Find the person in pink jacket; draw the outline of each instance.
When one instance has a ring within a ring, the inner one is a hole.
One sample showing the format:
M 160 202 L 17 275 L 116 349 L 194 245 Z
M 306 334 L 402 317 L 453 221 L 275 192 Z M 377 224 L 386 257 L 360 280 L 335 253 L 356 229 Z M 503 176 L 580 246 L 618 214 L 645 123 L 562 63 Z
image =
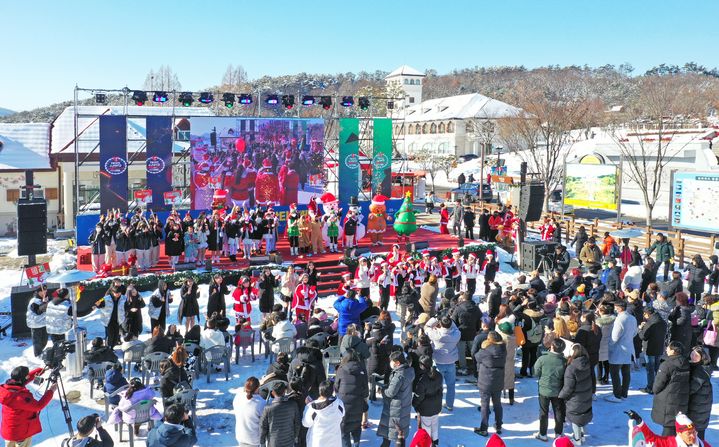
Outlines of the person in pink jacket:
M 139 432 L 139 424 L 135 423 L 136 418 L 135 411 L 130 408 L 140 401 L 155 399 L 156 395 L 152 389 L 145 387 L 140 378 L 133 378 L 130 382 L 128 389 L 123 393 L 119 403 L 111 415 L 108 421 L 109 424 L 118 424 L 121 422 L 128 424 L 135 424 L 134 429 L 136 436 Z M 163 416 L 153 404 L 151 411 L 151 418 L 156 421 L 161 420 Z

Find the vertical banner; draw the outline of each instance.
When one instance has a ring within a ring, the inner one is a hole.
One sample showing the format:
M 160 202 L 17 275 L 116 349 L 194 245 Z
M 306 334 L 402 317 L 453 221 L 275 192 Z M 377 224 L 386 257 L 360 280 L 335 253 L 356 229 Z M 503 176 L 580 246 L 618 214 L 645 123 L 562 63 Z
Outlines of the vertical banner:
M 348 203 L 351 196 L 357 196 L 359 191 L 359 176 L 360 170 L 359 147 L 359 119 L 353 118 L 339 119 L 339 139 L 338 198 L 341 203 Z
M 164 197 L 165 193 L 172 191 L 172 118 L 168 116 L 147 116 L 146 121 L 147 142 L 146 155 L 146 165 L 147 189 L 151 191 L 152 197 L 149 203 L 149 207 L 155 211 L 166 210 L 170 208 L 165 204 Z
M 373 129 L 373 148 L 372 171 L 372 190 L 373 194 L 381 194 L 387 197 L 391 197 L 391 185 L 392 141 L 392 120 L 389 118 L 375 118 Z
M 101 212 L 105 213 L 108 209 L 116 208 L 125 211 L 128 207 L 127 201 L 128 189 L 127 134 L 127 121 L 125 116 L 102 115 L 99 120 L 100 164 L 100 198 Z

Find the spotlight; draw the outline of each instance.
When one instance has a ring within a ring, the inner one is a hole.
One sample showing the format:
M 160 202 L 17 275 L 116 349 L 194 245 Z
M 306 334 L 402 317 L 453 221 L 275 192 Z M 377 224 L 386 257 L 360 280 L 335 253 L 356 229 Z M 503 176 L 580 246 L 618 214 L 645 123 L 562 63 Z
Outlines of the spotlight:
M 224 103 L 227 108 L 231 108 L 234 106 L 235 100 L 235 95 L 232 93 L 224 93 L 222 99 Z
M 341 105 L 345 107 L 352 107 L 354 104 L 354 100 L 352 96 L 343 96 L 341 101 Z
M 360 109 L 365 110 L 369 108 L 370 106 L 370 101 L 368 97 L 359 97 L 358 102 Z
M 315 98 L 312 96 L 303 96 L 302 99 L 302 105 L 306 106 L 310 106 L 314 105 L 315 101 Z
M 188 107 L 191 106 L 194 101 L 193 96 L 191 92 L 183 92 L 179 94 L 178 100 L 184 107 Z
M 332 100 L 331 96 L 322 96 L 320 99 L 320 105 L 324 108 L 322 109 L 329 110 L 332 106 Z
M 248 94 L 240 94 L 239 97 L 239 102 L 240 104 L 247 105 L 252 104 L 253 100 L 252 95 Z
M 134 101 L 137 106 L 143 106 L 144 104 L 147 100 L 147 93 L 143 91 L 133 91 L 132 98 L 131 96 L 132 101 Z
M 199 101 L 203 104 L 209 104 L 213 102 L 214 101 L 214 97 L 212 93 L 206 92 L 202 92 L 200 95 Z
M 163 91 L 155 91 L 153 95 L 153 102 L 160 103 L 164 103 L 168 101 L 168 96 L 167 92 Z
M 268 95 L 265 100 L 266 104 L 271 105 L 277 105 L 279 102 L 278 95 Z
M 392 100 L 388 101 L 387 102 L 387 109 L 389 110 L 393 110 L 394 108 L 394 101 L 390 101 Z
M 293 95 L 283 95 L 282 98 L 282 105 L 288 110 L 293 108 L 295 99 Z
M 102 93 L 98 93 L 96 94 L 95 95 L 95 100 L 97 104 L 106 104 L 107 102 L 107 98 L 106 94 Z

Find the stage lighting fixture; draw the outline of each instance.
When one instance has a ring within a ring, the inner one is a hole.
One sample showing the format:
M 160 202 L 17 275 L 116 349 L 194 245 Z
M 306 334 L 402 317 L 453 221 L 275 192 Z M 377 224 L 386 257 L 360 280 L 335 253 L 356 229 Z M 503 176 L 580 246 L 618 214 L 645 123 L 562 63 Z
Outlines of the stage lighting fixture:
M 199 101 L 203 104 L 209 104 L 213 102 L 214 101 L 214 97 L 212 93 L 206 92 L 202 92 L 200 95 Z
M 314 105 L 315 101 L 315 98 L 312 96 L 303 96 L 302 99 L 302 105 L 306 106 L 310 106 Z
M 352 107 L 354 104 L 354 100 L 352 96 L 343 96 L 341 101 L 341 105 L 345 107 Z
M 191 92 L 183 92 L 179 94 L 178 100 L 184 107 L 188 107 L 191 106 L 194 101 L 194 100 L 193 96 Z
M 394 108 L 394 101 L 390 101 L 392 100 L 388 101 L 387 102 L 387 109 L 389 110 L 393 110 Z
M 271 105 L 277 105 L 279 102 L 278 95 L 268 95 L 265 100 L 266 104 Z
M 132 101 L 134 101 L 137 106 L 143 106 L 144 104 L 147 100 L 147 93 L 143 91 L 133 91 L 132 98 L 131 96 Z
M 322 96 L 320 99 L 320 105 L 324 108 L 322 109 L 329 110 L 332 106 L 332 100 L 331 96 Z
M 292 109 L 294 105 L 295 100 L 294 95 L 283 95 L 282 98 L 282 105 L 287 109 Z
M 247 105 L 252 104 L 253 100 L 252 95 L 248 94 L 240 94 L 239 97 L 239 102 L 240 104 Z
M 224 93 L 222 99 L 224 103 L 227 108 L 231 108 L 234 106 L 235 100 L 235 95 L 232 93 Z
M 96 94 L 95 95 L 95 100 L 97 104 L 106 104 L 107 102 L 107 98 L 106 94 L 102 93 L 98 93 Z
M 163 91 L 155 91 L 153 95 L 153 102 L 160 103 L 164 103 L 168 101 L 168 96 L 167 92 Z
M 370 106 L 370 101 L 368 97 L 360 97 L 358 100 L 358 102 L 360 109 L 365 110 L 369 108 Z

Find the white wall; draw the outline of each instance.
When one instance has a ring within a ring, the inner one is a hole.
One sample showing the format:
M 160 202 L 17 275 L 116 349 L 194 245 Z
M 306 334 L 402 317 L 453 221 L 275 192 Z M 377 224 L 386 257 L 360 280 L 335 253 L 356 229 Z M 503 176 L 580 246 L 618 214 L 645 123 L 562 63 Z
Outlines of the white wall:
M 16 235 L 17 229 L 17 203 L 8 201 L 8 190 L 18 190 L 21 186 L 25 185 L 25 174 L 22 172 L 8 172 L 4 173 L 0 173 L 0 236 L 12 236 Z M 34 183 L 45 188 L 58 188 L 57 172 L 50 171 L 46 172 L 34 172 Z M 47 222 L 48 228 L 52 228 L 58 225 L 59 203 L 60 192 L 58 189 L 56 199 L 51 199 L 47 201 Z

